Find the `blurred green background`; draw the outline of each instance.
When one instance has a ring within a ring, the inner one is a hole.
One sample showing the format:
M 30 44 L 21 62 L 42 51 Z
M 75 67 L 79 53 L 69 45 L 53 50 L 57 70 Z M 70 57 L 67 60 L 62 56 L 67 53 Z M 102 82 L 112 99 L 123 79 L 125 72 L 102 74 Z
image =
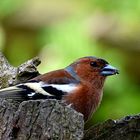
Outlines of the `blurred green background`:
M 73 0 L 69 1 L 65 0 L 50 0 L 52 1 L 44 0 L 0 0 L 0 49 L 8 59 L 12 65 L 17 66 L 27 60 L 38 55 L 42 62 L 38 70 L 43 73 L 47 71 L 63 68 L 77 58 L 90 55 L 104 58 L 120 70 L 120 75 L 109 77 L 106 82 L 105 87 L 103 100 L 100 107 L 94 115 L 90 123 L 90 124 L 103 121 L 109 118 L 116 119 L 129 114 L 136 114 L 140 112 L 140 38 L 140 0 L 87 0 Z

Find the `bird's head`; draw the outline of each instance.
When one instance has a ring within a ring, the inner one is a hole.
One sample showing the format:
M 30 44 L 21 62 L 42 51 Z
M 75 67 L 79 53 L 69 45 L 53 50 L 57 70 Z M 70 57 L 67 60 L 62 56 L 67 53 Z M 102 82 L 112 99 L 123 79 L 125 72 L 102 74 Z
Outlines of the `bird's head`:
M 108 62 L 103 59 L 94 57 L 92 56 L 87 56 L 89 57 L 84 57 L 77 60 L 69 66 L 66 68 L 69 69 L 69 72 L 71 68 L 72 68 L 76 74 L 75 75 L 76 76 L 80 78 L 82 80 L 86 80 L 90 82 L 94 81 L 92 80 L 101 79 L 105 79 L 107 76 L 119 74 L 118 70 L 114 67 L 109 64 Z M 72 74 L 74 75 L 74 73 Z

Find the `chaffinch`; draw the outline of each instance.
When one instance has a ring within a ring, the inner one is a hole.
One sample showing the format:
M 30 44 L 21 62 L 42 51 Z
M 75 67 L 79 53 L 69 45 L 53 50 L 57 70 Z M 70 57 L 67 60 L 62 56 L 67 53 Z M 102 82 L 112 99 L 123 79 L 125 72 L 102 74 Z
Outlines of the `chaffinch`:
M 84 119 L 85 121 L 89 119 L 92 113 L 94 113 L 99 105 L 101 101 L 103 92 L 103 88 L 104 82 L 107 76 L 114 75 L 119 73 L 117 69 L 113 67 L 106 61 L 100 58 L 98 58 L 91 56 L 87 56 L 89 57 L 84 57 L 77 60 L 65 68 L 40 75 L 30 80 L 25 83 L 22 83 L 15 86 L 10 87 L 0 90 L 0 97 L 4 98 L 8 98 L 18 100 L 24 100 L 45 99 L 53 99 L 64 100 L 67 104 L 71 104 L 74 109 L 84 115 Z

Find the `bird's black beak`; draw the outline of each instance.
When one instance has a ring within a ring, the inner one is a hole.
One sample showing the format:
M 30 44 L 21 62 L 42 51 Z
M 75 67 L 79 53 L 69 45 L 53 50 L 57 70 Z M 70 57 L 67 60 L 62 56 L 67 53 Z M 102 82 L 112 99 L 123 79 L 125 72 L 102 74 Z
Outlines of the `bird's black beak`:
M 114 67 L 108 64 L 102 68 L 100 74 L 103 76 L 107 76 L 119 74 L 118 68 L 117 70 L 115 67 Z

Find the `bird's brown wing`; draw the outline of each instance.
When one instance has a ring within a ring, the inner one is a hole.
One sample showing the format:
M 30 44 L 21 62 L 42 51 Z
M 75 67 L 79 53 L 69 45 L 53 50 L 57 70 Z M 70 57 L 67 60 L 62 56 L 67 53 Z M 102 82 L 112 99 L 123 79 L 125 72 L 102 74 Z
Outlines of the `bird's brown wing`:
M 19 84 L 15 86 L 10 87 L 0 90 L 0 98 L 12 99 L 19 100 L 40 99 L 48 99 L 46 98 L 61 99 L 62 97 L 62 96 L 75 89 L 77 84 L 78 84 L 78 81 L 72 77 L 66 72 L 62 70 L 57 70 L 59 71 L 55 71 L 41 75 L 35 78 L 28 81 L 29 82 Z

